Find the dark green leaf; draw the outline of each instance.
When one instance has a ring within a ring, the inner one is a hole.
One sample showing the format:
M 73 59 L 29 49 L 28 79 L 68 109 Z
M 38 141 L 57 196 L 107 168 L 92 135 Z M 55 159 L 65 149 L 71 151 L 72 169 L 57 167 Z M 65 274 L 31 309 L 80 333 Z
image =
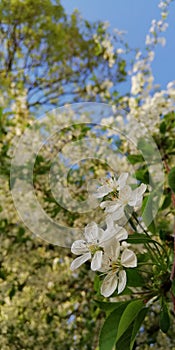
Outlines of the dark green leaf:
M 140 162 L 144 162 L 144 159 L 142 155 L 141 154 L 137 154 L 135 155 L 128 155 L 127 157 L 129 161 L 131 164 L 135 164 Z
M 150 232 L 155 233 L 156 229 L 155 226 L 153 219 L 153 199 L 155 194 L 153 191 L 147 198 L 146 203 L 144 209 L 142 216 L 143 220 L 145 224 L 148 228 Z
M 175 278 L 172 282 L 172 284 L 171 289 L 174 296 L 175 296 Z
M 163 210 L 167 208 L 171 203 L 171 193 L 167 193 L 169 194 L 167 195 L 166 196 L 163 203 L 161 207 L 161 210 Z
M 130 348 L 131 339 L 132 335 L 133 327 L 134 322 L 131 323 L 131 324 L 120 338 L 117 342 L 116 345 L 116 349 L 119 350 L 125 350 Z
M 136 287 L 145 286 L 145 281 L 141 275 L 139 273 L 136 268 L 132 269 L 127 269 L 127 286 L 132 287 Z
M 117 333 L 118 329 L 119 322 L 122 315 L 124 311 L 128 304 L 128 302 L 123 302 L 122 305 L 121 305 L 112 312 L 110 314 L 106 319 L 100 333 L 99 344 L 99 350 L 112 350 L 116 342 Z
M 150 181 L 149 174 L 148 170 L 144 168 L 136 170 L 135 175 L 137 179 L 138 180 L 142 182 L 142 183 L 149 184 Z
M 130 346 L 130 350 L 134 349 L 133 348 L 136 337 L 137 334 L 141 326 L 146 315 L 148 311 L 148 308 L 145 307 L 141 309 L 138 314 L 135 320 L 133 325 L 132 336 Z
M 122 315 L 118 326 L 117 339 L 118 340 L 125 332 L 134 320 L 137 315 L 142 308 L 143 306 L 143 301 L 141 300 L 134 300 L 130 302 L 125 309 Z
M 131 289 L 127 287 L 122 291 L 124 292 L 120 293 L 120 296 L 125 295 L 131 295 L 133 293 Z M 118 297 L 118 291 L 115 291 L 112 295 L 112 297 Z
M 142 244 L 147 243 L 152 241 L 151 237 L 146 236 L 144 233 L 136 233 L 129 235 L 129 236 L 127 240 L 128 243 L 133 244 Z
M 160 125 L 160 132 L 164 134 L 166 130 L 166 124 L 164 120 Z
M 170 187 L 173 191 L 174 193 L 175 191 L 175 167 L 173 167 L 169 173 L 168 176 L 168 182 Z
M 162 332 L 167 333 L 169 329 L 170 325 L 170 320 L 168 311 L 167 307 L 165 303 L 164 302 L 160 313 L 160 330 L 161 328 Z
M 123 305 L 123 302 L 104 302 L 96 300 L 95 299 L 95 304 L 102 310 L 106 312 L 111 312 L 115 310 L 115 309 L 121 307 L 119 306 Z M 129 301 L 128 302 L 129 304 Z

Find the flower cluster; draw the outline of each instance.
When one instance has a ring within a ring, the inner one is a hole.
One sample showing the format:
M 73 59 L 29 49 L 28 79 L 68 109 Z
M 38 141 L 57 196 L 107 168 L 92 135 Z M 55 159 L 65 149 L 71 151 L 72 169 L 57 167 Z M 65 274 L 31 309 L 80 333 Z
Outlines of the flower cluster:
M 128 248 L 129 245 L 126 241 L 128 237 L 128 233 L 124 227 L 118 225 L 117 221 L 125 217 L 125 211 L 128 206 L 134 208 L 135 210 L 141 206 L 144 193 L 146 189 L 146 185 L 142 184 L 134 190 L 126 183 L 128 178 L 128 173 L 123 173 L 117 178 L 110 178 L 102 181 L 100 186 L 95 190 L 94 197 L 100 199 L 105 199 L 101 202 L 100 207 L 105 210 L 106 218 L 106 228 L 105 230 L 100 227 L 94 222 L 91 223 L 86 226 L 84 232 L 85 240 L 76 240 L 72 245 L 71 252 L 79 256 L 71 263 L 71 269 L 74 270 L 80 266 L 86 261 L 91 260 L 91 269 L 94 271 L 98 271 L 106 275 L 101 286 L 101 294 L 106 297 L 108 297 L 113 294 L 117 288 L 119 294 L 126 288 L 127 278 L 125 268 L 133 268 L 137 266 L 137 258 L 134 252 Z

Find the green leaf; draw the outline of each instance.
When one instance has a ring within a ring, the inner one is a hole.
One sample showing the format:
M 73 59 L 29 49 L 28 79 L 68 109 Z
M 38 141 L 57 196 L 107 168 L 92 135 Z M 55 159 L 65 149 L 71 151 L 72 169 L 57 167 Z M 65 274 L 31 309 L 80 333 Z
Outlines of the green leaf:
M 141 244 L 148 243 L 152 241 L 151 237 L 146 236 L 144 233 L 135 233 L 131 235 L 130 234 L 127 240 L 128 243 L 133 244 Z
M 153 219 L 153 201 L 155 193 L 154 190 L 147 198 L 146 205 L 144 201 L 144 206 L 145 204 L 144 210 L 142 216 L 143 220 L 145 224 L 148 228 L 150 232 L 155 233 L 156 231 L 155 225 Z
M 132 323 L 127 329 L 117 342 L 116 345 L 116 349 L 119 350 L 125 350 L 130 348 L 131 339 L 132 335 L 133 327 L 134 322 L 132 322 Z
M 144 159 L 142 155 L 140 154 L 134 154 L 136 155 L 132 154 L 134 155 L 128 155 L 127 158 L 131 164 L 136 164 L 137 163 L 144 162 Z
M 171 193 L 168 193 L 165 197 L 163 203 L 161 207 L 161 210 L 165 210 L 168 206 L 169 208 L 169 206 L 171 203 Z
M 134 322 L 133 327 L 131 341 L 130 346 L 130 350 L 134 349 L 133 348 L 136 337 L 139 330 L 148 311 L 148 308 L 144 307 L 139 311 L 139 312 Z
M 174 296 L 175 296 L 175 278 L 172 282 L 171 290 Z
M 102 310 L 106 312 L 111 312 L 115 310 L 115 309 L 121 307 L 119 306 L 123 305 L 123 302 L 106 302 L 95 300 L 95 304 Z M 128 302 L 129 304 L 129 301 Z
M 124 311 L 128 304 L 128 300 L 127 302 L 124 302 L 112 312 L 110 314 L 106 319 L 101 330 L 99 340 L 99 350 L 112 350 L 116 342 L 117 333 L 118 329 L 118 324 L 119 326 L 120 319 Z
M 144 305 L 142 300 L 134 300 L 129 303 L 125 309 L 122 315 L 118 326 L 117 339 L 118 340 L 124 333 L 134 320 L 137 315 Z
M 160 132 L 164 134 L 166 130 L 166 124 L 164 120 L 160 125 Z
M 125 295 L 129 295 L 133 294 L 133 292 L 130 288 L 126 287 L 123 291 L 123 292 L 120 293 L 120 296 Z M 118 291 L 116 290 L 112 295 L 112 297 L 118 297 Z
M 96 273 L 94 280 L 94 290 L 97 292 L 99 292 L 100 288 L 100 279 L 98 275 Z
M 138 287 L 145 286 L 145 281 L 142 276 L 141 276 L 136 268 L 132 269 L 127 269 L 127 286 L 134 287 Z
M 148 184 L 150 183 L 150 179 L 148 170 L 144 168 L 140 169 L 139 169 L 135 171 L 135 175 L 137 179 L 138 180 L 142 182 L 143 183 Z
M 174 193 L 175 191 L 175 167 L 173 167 L 169 173 L 168 176 L 168 182 L 170 187 L 173 191 Z
M 160 313 L 160 329 L 161 329 L 163 333 L 167 333 L 169 329 L 170 325 L 170 320 L 169 313 L 167 307 L 165 303 L 164 302 Z

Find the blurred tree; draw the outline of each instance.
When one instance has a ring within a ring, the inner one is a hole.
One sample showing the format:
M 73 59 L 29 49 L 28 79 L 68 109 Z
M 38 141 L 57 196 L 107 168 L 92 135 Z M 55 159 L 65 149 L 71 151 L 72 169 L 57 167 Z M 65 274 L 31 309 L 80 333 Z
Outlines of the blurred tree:
M 2 0 L 0 4 L 1 59 L 0 68 L 0 73 L 1 85 L 4 89 L 5 96 L 9 95 L 6 89 L 11 88 L 11 93 L 14 98 L 19 95 L 19 90 L 25 92 L 26 106 L 32 110 L 37 106 L 41 106 L 45 109 L 62 104 L 87 98 L 87 86 L 91 81 L 96 88 L 94 97 L 97 101 L 100 97 L 100 92 L 104 92 L 105 88 L 104 82 L 109 82 L 116 87 L 117 82 L 123 81 L 126 76 L 125 65 L 125 61 L 118 55 L 109 39 L 110 37 L 106 30 L 105 25 L 100 22 L 91 24 L 87 21 L 82 19 L 76 11 L 68 18 L 59 0 L 54 1 L 48 0 L 24 0 Z M 120 37 L 114 36 L 115 41 L 119 41 Z
M 0 5 L 0 34 L 1 38 L 0 51 L 0 81 L 2 93 L 0 103 L 2 107 L 0 111 L 0 226 L 1 244 L 0 251 L 1 309 L 0 320 L 1 324 L 0 341 L 2 350 L 31 349 L 41 350 L 45 347 L 50 350 L 91 349 L 96 347 L 97 340 L 96 336 L 99 325 L 95 320 L 97 312 L 95 306 L 91 302 L 92 278 L 84 267 L 75 277 L 69 270 L 69 252 L 58 247 L 50 245 L 32 236 L 28 229 L 22 224 L 15 209 L 10 192 L 9 179 L 11 157 L 17 140 L 25 129 L 31 124 L 37 114 L 65 103 L 84 100 L 107 101 L 111 99 L 110 91 L 112 87 L 114 99 L 117 95 L 117 84 L 126 78 L 125 62 L 115 49 L 115 45 L 118 41 L 122 45 L 121 38 L 117 35 L 111 36 L 103 23 L 90 23 L 82 19 L 77 12 L 68 17 L 59 1 L 45 0 L 1 0 Z M 35 165 L 35 189 L 39 191 L 39 198 L 53 218 L 56 209 L 57 220 L 66 212 L 60 213 L 60 208 L 56 202 L 52 203 L 51 193 L 43 176 L 49 169 L 42 157 L 38 158 Z M 78 139 L 83 131 L 71 130 L 71 139 Z M 66 215 L 67 222 L 73 225 L 75 218 L 70 215 Z M 46 162 L 49 148 L 45 152 Z

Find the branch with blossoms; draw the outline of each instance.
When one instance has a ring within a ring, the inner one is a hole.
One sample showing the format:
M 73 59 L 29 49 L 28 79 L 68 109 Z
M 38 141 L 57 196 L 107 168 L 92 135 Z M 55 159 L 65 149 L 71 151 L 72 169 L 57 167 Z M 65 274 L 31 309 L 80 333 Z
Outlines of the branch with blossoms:
M 91 270 L 96 272 L 96 279 L 98 279 L 98 286 L 97 295 L 101 295 L 106 298 L 112 297 L 109 302 L 100 301 L 96 301 L 98 305 L 108 311 L 114 308 L 113 312 L 109 314 L 102 328 L 100 338 L 100 349 L 105 349 L 104 344 L 108 344 L 106 349 L 112 349 L 115 344 L 119 346 L 125 332 L 130 328 L 131 335 L 134 334 L 132 340 L 130 338 L 130 349 L 132 349 L 137 333 L 147 313 L 149 305 L 156 300 L 160 299 L 163 316 L 160 317 L 161 329 L 166 332 L 169 326 L 169 316 L 165 300 L 168 292 L 170 291 L 172 285 L 170 279 L 170 264 L 169 257 L 165 248 L 157 239 L 156 241 L 146 227 L 138 212 L 141 207 L 143 208 L 143 197 L 147 189 L 147 185 L 142 183 L 137 187 L 132 189 L 128 182 L 129 173 L 122 173 L 118 178 L 112 177 L 106 179 L 102 179 L 100 186 L 95 189 L 94 198 L 102 200 L 99 204 L 105 215 L 105 222 L 98 226 L 95 222 L 89 223 L 84 230 L 84 239 L 76 240 L 72 245 L 71 249 L 72 253 L 79 256 L 70 264 L 73 271 L 89 260 Z M 113 322 L 118 313 L 120 314 L 119 327 L 126 312 L 128 321 L 122 325 L 124 331 L 120 334 Z M 124 301 L 114 302 L 111 300 L 118 295 L 136 296 L 136 299 Z M 110 326 L 115 335 L 109 340 L 108 331 Z
M 120 176 L 118 180 L 110 178 L 107 183 L 99 187 L 94 195 L 97 198 L 102 198 L 111 195 L 111 200 L 104 201 L 100 204 L 101 208 L 105 208 L 107 229 L 105 231 L 94 222 L 87 225 L 84 232 L 85 240 L 78 240 L 73 243 L 71 249 L 72 253 L 78 255 L 83 254 L 74 260 L 71 265 L 71 270 L 75 269 L 88 260 L 91 259 L 91 269 L 94 271 L 99 271 L 106 275 L 101 286 L 101 293 L 103 296 L 108 297 L 114 293 L 117 287 L 120 294 L 125 288 L 127 280 L 125 268 L 137 267 L 137 260 L 136 255 L 128 248 L 128 244 L 124 241 L 128 238 L 128 234 L 126 230 L 117 224 L 117 220 L 126 219 L 125 213 L 125 209 L 127 206 L 136 208 L 141 205 L 142 200 L 142 196 L 146 189 L 146 185 L 142 184 L 136 189 L 132 191 L 130 187 L 125 183 L 129 174 L 125 173 Z
M 138 51 L 131 72 L 131 94 L 120 101 L 119 110 L 126 106 L 128 111 L 125 122 L 119 114 L 109 120 L 108 125 L 112 128 L 117 124 L 124 135 L 137 144 L 137 149 L 141 154 L 136 153 L 134 146 L 121 141 L 119 148 L 126 156 L 128 160 L 136 169 L 135 174 L 138 181 L 136 185 L 129 183 L 129 175 L 126 171 L 119 176 L 102 179 L 101 183 L 94 189 L 93 198 L 100 201 L 99 205 L 105 216 L 105 220 L 99 224 L 92 222 L 87 225 L 84 230 L 84 239 L 78 240 L 73 243 L 71 249 L 72 253 L 78 256 L 71 264 L 71 269 L 74 270 L 89 261 L 91 270 L 95 272 L 95 280 L 94 287 L 96 294 L 96 303 L 99 308 L 106 312 L 106 318 L 99 337 L 99 350 L 127 349 L 132 350 L 136 343 L 136 338 L 145 319 L 154 306 L 158 304 L 159 314 L 159 325 L 161 332 L 168 334 L 171 330 L 170 326 L 174 319 L 175 309 L 175 226 L 174 222 L 175 208 L 175 169 L 174 165 L 175 149 L 174 135 L 175 125 L 175 82 L 169 82 L 165 90 L 158 90 L 153 84 L 154 78 L 152 74 L 151 64 L 154 58 L 154 51 L 157 44 L 165 45 L 165 38 L 161 36 L 168 26 L 167 22 L 168 8 L 172 0 L 166 0 L 159 3 L 161 11 L 161 19 L 157 21 L 152 21 L 149 33 L 146 37 L 146 55 Z M 162 163 L 165 178 L 159 183 L 158 173 L 153 175 L 157 186 L 154 192 L 151 180 L 151 165 Z M 156 198 L 156 193 L 162 185 L 163 189 L 161 194 L 156 217 L 153 215 Z M 160 158 L 156 159 L 154 148 L 150 144 L 146 134 L 150 134 L 160 154 Z

